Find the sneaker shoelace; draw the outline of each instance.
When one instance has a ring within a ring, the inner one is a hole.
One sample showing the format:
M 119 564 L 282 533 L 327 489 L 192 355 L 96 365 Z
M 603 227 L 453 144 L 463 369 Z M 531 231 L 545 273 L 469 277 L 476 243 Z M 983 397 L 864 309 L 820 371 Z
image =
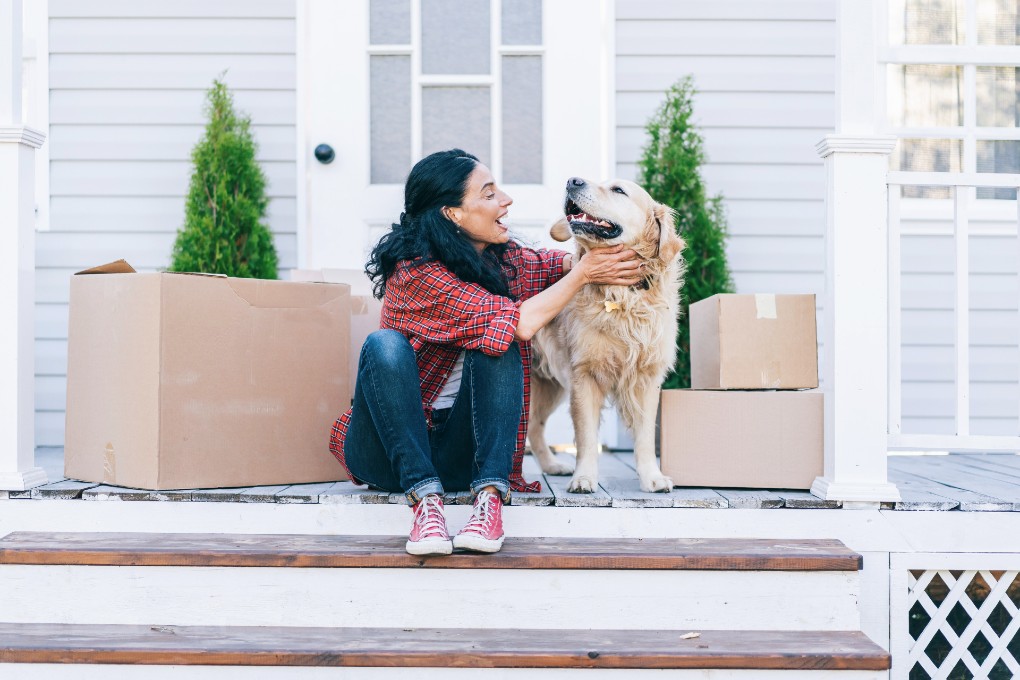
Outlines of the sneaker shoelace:
M 492 528 L 491 525 L 494 520 L 495 516 L 493 505 L 498 502 L 498 498 L 492 492 L 482 491 L 479 495 L 471 516 L 463 531 L 485 534 Z
M 420 530 L 420 535 L 424 538 L 438 537 L 447 539 L 448 535 L 442 510 L 442 500 L 436 495 L 429 494 L 425 496 L 420 503 L 416 514 L 415 521 Z

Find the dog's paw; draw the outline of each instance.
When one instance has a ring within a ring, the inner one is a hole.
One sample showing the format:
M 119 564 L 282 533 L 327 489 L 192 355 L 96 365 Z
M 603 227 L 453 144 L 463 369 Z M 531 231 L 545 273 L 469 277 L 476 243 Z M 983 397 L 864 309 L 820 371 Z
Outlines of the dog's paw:
M 587 476 L 573 476 L 568 486 L 568 491 L 572 493 L 594 493 L 598 487 L 597 479 Z
M 670 478 L 660 474 L 651 476 L 641 477 L 640 482 L 641 490 L 645 492 L 663 492 L 667 493 L 672 491 L 673 486 L 673 482 Z
M 571 475 L 574 470 L 573 466 L 562 463 L 556 460 L 553 460 L 542 465 L 542 471 L 546 474 L 557 476 L 562 476 Z

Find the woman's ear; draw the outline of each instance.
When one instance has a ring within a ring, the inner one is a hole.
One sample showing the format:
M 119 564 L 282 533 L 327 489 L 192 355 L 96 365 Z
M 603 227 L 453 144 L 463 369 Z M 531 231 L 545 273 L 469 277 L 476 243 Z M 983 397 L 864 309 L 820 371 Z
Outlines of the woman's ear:
M 458 217 L 459 217 L 453 208 L 448 207 L 444 207 L 440 210 L 446 219 L 452 222 L 457 226 L 459 226 Z
M 658 256 L 664 262 L 670 262 L 678 256 L 685 246 L 684 242 L 676 233 L 675 211 L 666 205 L 656 204 L 654 211 L 655 219 L 659 226 L 658 245 Z
M 572 233 L 569 226 L 569 220 L 564 216 L 555 222 L 550 229 L 550 234 L 553 239 L 559 242 L 565 242 L 571 239 Z

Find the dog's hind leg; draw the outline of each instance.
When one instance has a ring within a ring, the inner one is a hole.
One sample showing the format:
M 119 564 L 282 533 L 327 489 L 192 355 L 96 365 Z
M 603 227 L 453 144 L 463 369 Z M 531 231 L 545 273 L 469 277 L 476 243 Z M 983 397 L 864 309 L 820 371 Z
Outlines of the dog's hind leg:
M 573 473 L 573 468 L 569 465 L 559 462 L 549 448 L 545 436 L 545 429 L 548 418 L 563 400 L 565 390 L 557 380 L 542 375 L 534 370 L 531 377 L 531 398 L 529 422 L 527 435 L 531 451 L 545 474 L 566 475 Z
M 574 375 L 570 397 L 572 418 L 574 426 L 577 451 L 577 461 L 574 473 L 568 486 L 569 492 L 592 493 L 598 489 L 598 462 L 599 448 L 598 435 L 601 410 L 604 399 L 604 391 L 591 376 L 578 371 Z
M 634 434 L 635 465 L 642 490 L 646 492 L 670 492 L 673 486 L 672 480 L 662 474 L 655 455 L 655 422 L 660 393 L 659 386 L 655 384 L 637 385 L 631 395 L 631 408 L 621 408 L 621 414 L 625 422 Z M 627 404 L 627 400 L 622 398 L 617 400 L 620 405 Z

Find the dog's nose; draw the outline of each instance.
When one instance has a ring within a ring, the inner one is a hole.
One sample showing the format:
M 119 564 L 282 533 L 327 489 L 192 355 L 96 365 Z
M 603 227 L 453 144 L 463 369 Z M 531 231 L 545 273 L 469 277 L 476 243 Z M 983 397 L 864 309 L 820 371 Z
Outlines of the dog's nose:
M 577 177 L 571 177 L 567 182 L 567 188 L 574 187 L 583 187 L 586 183 L 584 179 Z

